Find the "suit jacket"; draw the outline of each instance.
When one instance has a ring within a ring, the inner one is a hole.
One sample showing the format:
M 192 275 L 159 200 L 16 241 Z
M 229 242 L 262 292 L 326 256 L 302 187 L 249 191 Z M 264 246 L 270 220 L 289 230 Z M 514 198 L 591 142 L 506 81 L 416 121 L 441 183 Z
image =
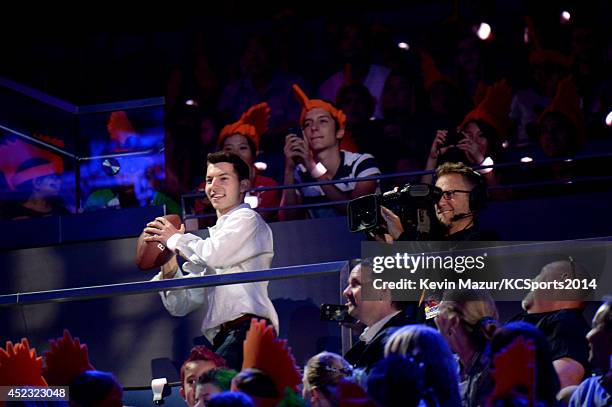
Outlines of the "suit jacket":
M 344 357 L 354 368 L 360 368 L 365 369 L 367 373 L 376 363 L 384 358 L 384 348 L 387 340 L 396 328 L 416 323 L 416 306 L 409 306 L 406 310 L 396 315 L 387 322 L 371 341 L 367 344 L 363 341 L 359 341 L 347 351 Z

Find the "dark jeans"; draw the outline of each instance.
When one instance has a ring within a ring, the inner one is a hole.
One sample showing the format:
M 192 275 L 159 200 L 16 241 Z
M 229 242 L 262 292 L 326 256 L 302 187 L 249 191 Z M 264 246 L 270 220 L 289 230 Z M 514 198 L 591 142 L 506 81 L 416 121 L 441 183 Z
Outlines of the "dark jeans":
M 229 367 L 238 371 L 242 370 L 243 354 L 243 343 L 246 337 L 246 334 L 250 327 L 251 320 L 247 319 L 226 331 L 223 331 L 216 335 L 213 341 L 213 349 L 217 354 L 221 356 L 226 360 Z M 266 319 L 267 324 L 271 325 L 270 321 Z
M 233 369 L 240 371 L 242 367 L 243 355 L 243 343 L 246 337 L 246 334 L 250 326 L 250 321 L 244 321 L 235 327 L 225 332 L 221 332 L 215 336 L 213 343 L 213 350 L 227 361 L 228 366 Z

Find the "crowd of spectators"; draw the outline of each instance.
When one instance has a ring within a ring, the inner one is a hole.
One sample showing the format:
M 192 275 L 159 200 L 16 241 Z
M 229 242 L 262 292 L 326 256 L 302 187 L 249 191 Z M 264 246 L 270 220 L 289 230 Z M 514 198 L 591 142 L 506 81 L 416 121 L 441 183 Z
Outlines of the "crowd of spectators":
M 179 97 L 168 109 L 177 115 L 226 116 L 231 122 L 257 103 L 267 102 L 271 110 L 269 130 L 261 137 L 257 161 L 265 163 L 264 174 L 280 185 L 313 181 L 308 179 L 287 180 L 283 145 L 286 137 L 304 124 L 299 116 L 299 101 L 290 88 L 297 83 L 312 99 L 316 96 L 344 112 L 346 120 L 339 144 L 340 151 L 372 155 L 382 174 L 427 170 L 431 172 L 440 163 L 461 161 L 473 167 L 511 162 L 519 164 L 510 168 L 482 169 L 488 185 L 495 188 L 494 198 L 499 199 L 592 190 L 594 186 L 582 184 L 527 191 L 516 190 L 511 186 L 526 182 L 552 181 L 561 183 L 593 173 L 599 161 L 561 160 L 604 153 L 610 150 L 610 130 L 604 121 L 609 109 L 610 78 L 604 67 L 609 67 L 610 35 L 590 13 L 573 13 L 567 21 L 555 10 L 541 6 L 515 19 L 511 27 L 494 27 L 488 38 L 477 29 L 480 21 L 455 15 L 440 19 L 418 34 L 400 42 L 397 27 L 370 22 L 367 18 L 343 18 L 328 23 L 329 36 L 312 46 L 318 49 L 311 55 L 299 55 L 302 64 L 294 64 L 294 49 L 280 46 L 274 39 L 280 37 L 273 24 L 266 33 L 259 32 L 244 39 L 244 47 L 239 59 L 240 74 L 226 84 L 218 80 L 215 93 L 191 88 L 189 106 Z M 388 179 L 380 183 L 383 191 L 406 182 L 431 182 L 431 176 Z M 193 190 L 200 166 L 194 164 L 194 174 L 184 174 L 177 189 L 185 192 Z M 326 73 L 311 67 L 327 49 L 331 55 L 325 61 Z M 196 141 L 200 122 L 195 119 L 192 131 Z M 170 120 L 169 143 L 180 143 L 173 135 Z M 173 171 L 173 156 L 167 156 L 168 170 Z M 170 84 L 169 93 L 178 94 L 177 84 Z M 540 165 L 544 159 L 559 159 L 552 164 Z M 201 48 L 204 58 L 214 58 Z M 188 74 L 205 75 L 204 71 L 195 71 Z
M 612 150 L 609 112 L 612 108 L 611 35 L 591 13 L 562 14 L 552 7 L 541 7 L 488 34 L 479 20 L 454 14 L 437 19 L 418 35 L 400 40 L 395 27 L 363 18 L 345 18 L 327 22 L 324 38 L 314 37 L 312 45 L 298 41 L 284 18 L 244 37 L 237 55 L 224 59 L 207 44 L 219 40 L 199 34 L 193 50 L 194 62 L 170 71 L 166 84 L 166 183 L 157 187 L 178 202 L 179 195 L 201 190 L 207 153 L 220 150 L 238 155 L 248 165 L 248 179 L 254 188 L 334 180 L 339 184 L 299 186 L 294 189 L 255 191 L 246 199 L 255 208 L 330 203 L 329 207 L 294 208 L 262 213 L 267 221 L 343 215 L 346 208 L 333 203 L 385 190 L 405 182 L 432 182 L 432 170 L 441 165 L 475 167 L 499 200 L 526 195 L 511 185 L 524 182 L 559 181 L 536 192 L 545 195 L 592 190 L 594 185 L 575 182 L 582 176 L 609 175 L 597 159 L 582 162 L 579 157 Z M 353 404 L 379 406 L 580 405 L 610 405 L 612 338 L 610 301 L 604 301 L 589 326 L 583 317 L 584 301 L 551 301 L 532 294 L 523 303 L 525 312 L 503 325 L 493 300 L 486 294 L 445 293 L 434 316 L 422 315 L 422 305 L 389 300 L 362 301 L 360 289 L 366 279 L 360 264 L 351 271 L 345 292 L 349 312 L 365 326 L 357 342 L 344 356 L 326 352 L 313 355 L 302 371 L 296 367 L 290 351 L 265 321 L 251 321 L 240 371 L 229 369 L 227 361 L 205 348 L 195 348 L 181 367 L 181 395 L 189 407 L 208 405 L 295 405 L 332 406 Z M 71 405 L 121 406 L 122 388 L 112 374 L 95 371 L 82 344 L 67 332 L 62 339 L 52 340 L 42 362 L 26 341 L 0 348 L 0 385 L 70 386 Z M 2 160 L 5 183 L 21 192 L 20 201 L 3 207 L 2 216 L 13 219 L 67 212 L 58 200 L 62 164 L 43 156 L 16 165 L 16 160 Z M 550 263 L 535 279 L 546 281 L 581 272 L 572 260 Z M 429 173 L 381 181 L 346 182 L 342 179 L 425 170 Z M 205 200 L 192 206 L 196 213 L 205 214 L 210 209 Z M 467 190 L 446 189 L 442 203 Z M 489 168 L 503 162 L 523 162 L 515 167 Z M 465 220 L 470 213 L 458 213 L 453 222 Z M 538 166 L 544 159 L 553 159 L 549 166 Z
M 430 18 L 410 28 L 391 21 L 384 23 L 366 13 L 349 13 L 341 17 L 315 18 L 289 6 L 272 20 L 254 29 L 243 28 L 231 37 L 232 53 L 216 44 L 217 38 L 202 27 L 181 47 L 189 58 L 170 67 L 166 80 L 166 181 L 154 187 L 168 197 L 167 202 L 180 202 L 180 195 L 200 190 L 206 154 L 215 150 L 239 148 L 239 141 L 223 127 L 240 120 L 255 105 L 267 103 L 267 123 L 251 138 L 244 158 L 252 168 L 252 187 L 271 187 L 287 184 L 284 139 L 304 126 L 300 103 L 292 88 L 296 84 L 312 99 L 318 98 L 343 111 L 346 118 L 339 141 L 339 151 L 372 155 L 381 174 L 431 170 L 444 161 L 462 161 L 471 166 L 490 165 L 506 162 L 523 163 L 514 167 L 482 170 L 497 199 L 579 191 L 595 187 L 578 182 L 569 187 L 562 182 L 602 172 L 597 159 L 565 161 L 561 160 L 609 152 L 611 127 L 604 122 L 611 108 L 610 32 L 597 14 L 602 4 L 562 11 L 560 5 L 526 4 L 512 11 L 508 24 L 501 24 L 494 11 L 487 26 L 476 10 L 446 11 L 438 15 L 431 9 L 402 9 L 401 13 L 421 12 Z M 17 208 L 5 211 L 8 218 L 51 213 L 60 201 L 32 203 L 41 192 L 32 191 L 29 198 L 20 198 Z M 279 206 L 280 190 L 256 192 L 260 208 Z M 556 181 L 564 186 L 525 192 L 511 187 L 525 182 Z M 420 177 L 400 177 L 379 182 L 383 191 L 405 182 L 418 182 Z M 312 26 L 324 29 L 309 42 L 297 31 Z M 278 220 L 278 212 L 266 213 L 266 220 Z M 206 212 L 201 203 L 187 211 Z M 540 165 L 544 159 L 559 159 L 551 164 Z M 34 185 L 39 185 L 34 173 L 30 178 Z
M 252 320 L 244 345 L 244 358 L 238 371 L 228 367 L 226 360 L 203 346 L 195 346 L 181 366 L 178 393 L 188 407 L 216 406 L 341 406 L 346 405 L 387 406 L 475 406 L 498 405 L 571 406 L 607 406 L 611 402 L 610 365 L 612 330 L 609 298 L 601 303 L 585 336 L 569 338 L 560 336 L 563 330 L 569 328 L 564 309 L 531 314 L 551 320 L 559 327 L 552 333 L 536 321 L 500 323 L 495 303 L 487 292 L 447 291 L 436 316 L 420 323 L 409 321 L 386 328 L 380 354 L 369 351 L 368 364 L 352 363 L 356 347 L 344 356 L 325 351 L 312 356 L 302 370 L 298 368 L 286 341 L 277 339 L 273 327 L 263 320 Z M 66 386 L 70 399 L 55 405 L 86 406 L 122 406 L 125 391 L 112 373 L 97 371 L 90 362 L 87 347 L 65 330 L 62 338 L 52 339 L 40 358 L 25 337 L 18 343 L 7 342 L 0 350 L 0 386 Z M 558 349 L 570 354 L 584 343 L 589 349 L 588 358 L 581 361 L 585 367 L 572 385 L 564 381 L 564 373 L 558 369 Z M 374 309 L 375 305 L 362 303 L 358 307 Z M 359 342 L 367 341 L 362 333 Z M 374 323 L 367 329 L 378 329 Z

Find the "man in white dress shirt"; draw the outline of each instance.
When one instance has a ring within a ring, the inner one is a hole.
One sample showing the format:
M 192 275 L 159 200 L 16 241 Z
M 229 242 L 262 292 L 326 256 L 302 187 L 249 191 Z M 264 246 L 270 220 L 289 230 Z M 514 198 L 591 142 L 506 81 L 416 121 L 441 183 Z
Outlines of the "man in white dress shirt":
M 145 229 L 147 240 L 160 242 L 186 259 L 182 268 L 186 275 L 180 272 L 175 256 L 152 280 L 192 277 L 213 274 L 222 274 L 269 269 L 273 256 L 273 236 L 271 230 L 259 214 L 243 203 L 245 193 L 249 188 L 249 167 L 236 154 L 219 152 L 208 155 L 205 192 L 216 211 L 218 218 L 216 224 L 209 229 L 211 237 L 204 239 L 192 234 L 185 234 L 183 225 L 179 231 L 167 220 L 160 217 L 149 223 Z M 230 367 L 240 370 L 242 362 L 243 343 L 252 318 L 264 318 L 270 321 L 278 333 L 278 317 L 267 292 L 268 281 L 169 291 L 160 293 L 164 306 L 172 315 L 182 316 L 202 306 L 206 309 L 202 325 L 202 331 L 217 353 L 226 359 Z

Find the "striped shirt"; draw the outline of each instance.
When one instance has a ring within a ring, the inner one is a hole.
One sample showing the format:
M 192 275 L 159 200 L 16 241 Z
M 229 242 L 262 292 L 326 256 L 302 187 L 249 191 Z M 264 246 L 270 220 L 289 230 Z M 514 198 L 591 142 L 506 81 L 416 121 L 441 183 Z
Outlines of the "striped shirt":
M 341 150 L 341 163 L 332 180 L 341 180 L 355 178 L 362 178 L 381 174 L 372 155 L 368 154 L 362 154 Z M 297 192 L 302 198 L 302 203 L 309 204 L 331 202 L 321 187 L 317 185 L 299 188 Z M 310 217 L 315 218 L 339 216 L 344 216 L 335 207 L 322 207 L 312 208 L 308 210 Z M 295 183 L 308 183 L 317 181 L 308 172 L 304 173 L 300 171 L 296 167 L 295 176 Z M 354 182 L 342 182 L 334 185 L 340 190 L 345 193 L 349 193 L 353 191 L 358 183 Z M 380 192 L 378 186 L 376 193 Z

